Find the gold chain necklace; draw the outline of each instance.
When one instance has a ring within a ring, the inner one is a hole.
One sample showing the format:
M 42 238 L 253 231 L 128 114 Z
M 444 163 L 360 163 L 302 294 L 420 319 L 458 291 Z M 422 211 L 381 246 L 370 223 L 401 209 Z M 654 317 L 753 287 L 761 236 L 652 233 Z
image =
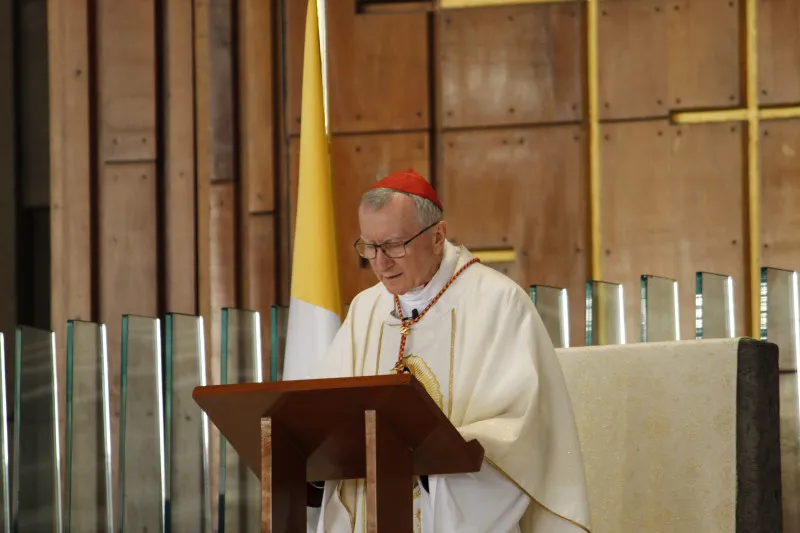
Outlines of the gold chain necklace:
M 471 265 L 480 262 L 478 258 L 474 257 L 453 274 L 445 285 L 420 314 L 413 318 L 407 319 L 403 317 L 402 309 L 399 297 L 395 294 L 394 301 L 397 314 L 401 321 L 401 326 L 400 330 L 401 338 L 397 362 L 391 371 L 396 374 L 402 373 L 408 371 L 404 364 L 404 355 L 406 342 L 407 338 L 410 333 L 412 325 L 420 321 L 458 277 Z

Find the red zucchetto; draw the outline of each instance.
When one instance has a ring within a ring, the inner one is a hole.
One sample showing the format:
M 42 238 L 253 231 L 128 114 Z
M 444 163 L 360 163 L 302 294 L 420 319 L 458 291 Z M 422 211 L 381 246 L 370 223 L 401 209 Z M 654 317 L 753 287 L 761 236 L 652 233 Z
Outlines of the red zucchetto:
M 442 210 L 442 205 L 433 187 L 420 175 L 410 168 L 408 170 L 392 174 L 382 179 L 369 188 L 371 189 L 382 188 L 387 188 L 415 195 L 429 200 Z

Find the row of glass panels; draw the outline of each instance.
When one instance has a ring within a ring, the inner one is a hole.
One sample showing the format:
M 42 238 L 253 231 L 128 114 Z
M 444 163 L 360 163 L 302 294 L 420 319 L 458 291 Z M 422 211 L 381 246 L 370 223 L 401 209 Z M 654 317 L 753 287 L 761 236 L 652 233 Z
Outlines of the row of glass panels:
M 119 412 L 112 413 L 106 325 L 70 320 L 67 329 L 65 435 L 59 433 L 56 340 L 52 332 L 20 327 L 15 334 L 13 388 L 6 385 L 4 342 L 0 342 L 0 388 L 13 394 L 0 394 L 0 417 L 9 424 L 0 424 L 0 507 L 1 531 L 171 531 L 211 532 L 213 519 L 221 531 L 260 531 L 260 493 L 258 481 L 222 439 L 212 439 L 208 421 L 190 396 L 194 386 L 206 384 L 207 376 L 203 317 L 169 314 L 163 319 L 134 316 L 122 317 Z M 263 381 L 261 316 L 253 311 L 225 309 L 222 314 L 220 383 Z M 796 359 L 798 327 L 798 285 L 796 272 L 764 269 L 762 283 L 762 337 L 778 343 Z M 697 338 L 733 337 L 733 281 L 727 276 L 698 272 L 696 288 Z M 586 284 L 587 344 L 609 344 L 625 342 L 623 294 L 621 285 L 593 281 Z M 670 279 L 642 276 L 642 341 L 678 339 L 677 283 Z M 569 338 L 566 289 L 534 285 L 529 292 L 557 346 L 566 346 Z M 270 317 L 270 353 L 282 355 L 271 359 L 270 379 L 280 379 L 288 309 L 273 305 Z M 12 416 L 7 416 L 6 396 L 13 396 Z

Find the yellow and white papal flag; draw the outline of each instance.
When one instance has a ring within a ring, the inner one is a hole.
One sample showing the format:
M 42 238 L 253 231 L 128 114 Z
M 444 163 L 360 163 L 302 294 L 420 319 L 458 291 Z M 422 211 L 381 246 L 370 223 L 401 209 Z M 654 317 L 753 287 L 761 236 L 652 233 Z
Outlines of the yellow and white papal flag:
M 313 375 L 316 364 L 325 354 L 341 324 L 341 304 L 333 198 L 328 139 L 326 130 L 320 36 L 316 0 L 309 0 L 306 21 L 302 94 L 298 190 L 292 268 L 291 293 L 283 373 L 283 380 L 307 379 Z

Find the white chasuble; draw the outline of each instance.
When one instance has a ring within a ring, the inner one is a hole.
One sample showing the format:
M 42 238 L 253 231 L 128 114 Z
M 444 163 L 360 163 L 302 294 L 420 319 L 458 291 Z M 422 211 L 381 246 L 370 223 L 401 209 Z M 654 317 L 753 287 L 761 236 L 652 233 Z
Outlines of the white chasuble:
M 581 451 L 569 396 L 554 348 L 529 296 L 509 278 L 482 264 L 470 265 L 411 329 L 406 341 L 405 363 L 466 440 L 477 439 L 485 449 L 485 459 L 480 473 L 431 476 L 427 492 L 418 481 L 414 486 L 413 531 L 428 533 L 560 533 L 589 531 L 589 510 Z M 394 310 L 394 298 L 380 283 L 354 297 L 345 321 L 317 371 L 317 377 L 347 377 L 390 373 L 398 360 L 401 321 Z M 326 481 L 320 512 L 310 513 L 309 531 L 320 533 L 360 533 L 366 531 L 364 480 Z M 443 286 L 453 273 L 473 257 L 466 249 L 446 243 L 444 260 L 432 283 Z

